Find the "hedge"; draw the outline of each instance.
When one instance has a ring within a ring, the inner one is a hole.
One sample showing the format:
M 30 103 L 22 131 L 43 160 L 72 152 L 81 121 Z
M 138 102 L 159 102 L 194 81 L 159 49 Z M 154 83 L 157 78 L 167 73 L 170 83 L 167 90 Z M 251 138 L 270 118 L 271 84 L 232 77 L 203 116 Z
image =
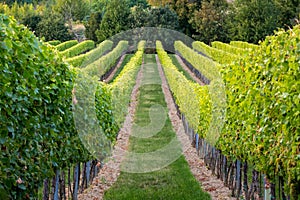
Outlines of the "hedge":
M 56 46 L 54 47 L 59 51 L 63 51 L 73 46 L 78 44 L 78 41 L 76 40 L 71 40 L 64 42 L 60 44 L 59 44 Z
M 136 77 L 139 70 L 142 64 L 142 60 L 144 52 L 145 45 L 146 41 L 140 41 L 138 45 L 138 49 L 137 51 L 127 64 L 125 65 L 123 69 L 113 82 L 109 85 L 108 85 L 110 90 L 112 93 L 113 106 L 113 110 L 112 110 L 116 120 L 116 121 L 120 127 L 121 126 L 125 119 L 126 113 L 127 115 L 128 106 L 130 102 L 131 98 L 131 94 L 136 82 Z
M 95 46 L 95 45 L 94 41 L 90 40 L 85 40 L 87 41 L 84 41 L 72 47 L 65 50 L 60 53 L 63 57 L 67 58 L 71 58 L 85 52 L 94 48 Z
M 202 42 L 198 41 L 194 41 L 192 45 L 194 49 L 205 54 L 211 58 L 215 61 L 221 64 L 225 64 L 229 63 L 238 58 L 238 56 L 232 53 L 229 53 L 225 51 L 211 47 Z
M 243 56 L 249 53 L 249 50 L 247 49 L 237 47 L 233 46 L 232 45 L 217 41 L 215 41 L 211 43 L 212 47 L 226 52 L 229 53 L 241 56 Z
M 231 41 L 230 44 L 231 45 L 235 47 L 246 49 L 253 49 L 253 50 L 261 48 L 259 47 L 261 46 L 254 44 L 242 41 Z
M 92 77 L 95 76 L 99 77 L 99 78 L 107 72 L 116 62 L 119 57 L 127 50 L 128 46 L 128 41 L 120 41 L 116 47 L 110 52 L 92 63 L 86 66 L 85 68 L 81 69 L 82 72 L 87 74 Z
M 51 41 L 45 42 L 51 45 L 55 46 L 61 43 L 62 42 L 58 40 L 55 40 Z
M 172 62 L 172 60 L 164 49 L 160 41 L 156 41 L 156 50 L 161 63 L 169 85 L 175 99 L 176 103 L 179 107 L 179 110 L 184 114 L 188 121 L 190 125 L 201 137 L 205 137 L 210 123 L 211 117 L 211 108 L 212 108 L 208 86 L 201 86 L 197 83 L 188 80 L 176 67 Z
M 84 54 L 81 54 L 81 55 L 66 59 L 67 62 L 76 67 L 83 68 L 92 63 L 101 57 L 103 54 L 111 49 L 113 45 L 113 42 L 108 40 L 106 40 L 101 43 L 94 49 Z

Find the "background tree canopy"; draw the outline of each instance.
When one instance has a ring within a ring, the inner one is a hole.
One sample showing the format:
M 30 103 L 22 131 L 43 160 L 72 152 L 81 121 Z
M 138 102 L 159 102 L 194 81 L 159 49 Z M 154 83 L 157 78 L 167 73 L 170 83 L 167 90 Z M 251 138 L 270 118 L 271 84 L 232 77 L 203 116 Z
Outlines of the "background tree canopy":
M 99 42 L 103 41 L 108 38 L 118 33 L 127 29 L 128 25 L 128 17 L 130 13 L 130 9 L 129 5 L 127 1 L 112 0 L 107 6 L 105 13 L 102 20 L 101 21 L 100 28 L 96 32 L 97 37 Z
M 52 0 L 48 1 L 44 0 L 2 0 L 0 3 L 0 13 L 5 13 L 9 15 L 13 15 L 19 22 L 26 25 L 40 37 L 47 39 L 52 38 L 63 40 L 70 37 L 69 33 L 73 34 L 76 23 L 85 24 L 85 38 L 100 42 L 117 33 L 134 28 L 146 26 L 155 26 L 178 30 L 195 39 L 209 43 L 215 40 L 226 42 L 232 40 L 241 40 L 254 43 L 257 43 L 268 35 L 273 34 L 274 30 L 281 28 L 288 29 L 299 22 L 300 12 L 300 0 L 235 0 L 231 1 L 225 0 L 118 0 Z M 57 24 L 52 24 L 53 27 L 45 27 L 52 25 L 49 23 L 39 24 L 49 21 L 49 12 Z M 55 31 L 50 38 L 48 31 Z M 64 36 L 58 32 L 65 32 L 68 36 Z M 58 18 L 62 21 L 55 20 Z

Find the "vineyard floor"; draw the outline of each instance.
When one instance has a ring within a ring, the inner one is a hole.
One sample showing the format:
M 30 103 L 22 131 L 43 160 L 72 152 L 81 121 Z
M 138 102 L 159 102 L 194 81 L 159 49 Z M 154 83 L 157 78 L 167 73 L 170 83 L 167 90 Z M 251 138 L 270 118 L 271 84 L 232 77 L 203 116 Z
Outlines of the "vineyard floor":
M 176 113 L 176 109 L 174 103 L 161 67 L 157 58 L 153 55 L 145 55 L 142 68 L 137 78 L 137 84 L 132 95 L 132 100 L 128 115 L 124 124 L 123 130 L 120 131 L 117 144 L 112 159 L 104 165 L 104 167 L 94 181 L 91 187 L 84 192 L 84 194 L 79 195 L 79 199 L 91 199 L 95 200 L 102 199 L 188 199 L 230 199 L 230 191 L 215 177 L 211 173 L 205 166 L 204 162 L 197 156 L 197 152 L 192 147 L 187 136 L 182 132 L 182 124 Z M 182 155 L 176 160 L 169 165 L 152 172 L 140 173 L 128 173 L 120 170 L 122 162 L 126 161 L 125 151 L 140 153 L 145 153 L 154 151 L 162 148 L 172 141 L 173 137 L 180 141 L 183 147 Z M 149 116 L 149 108 L 154 105 L 160 105 L 164 107 L 168 113 L 163 126 L 160 130 L 151 137 L 139 137 L 138 129 L 133 128 L 133 124 L 141 127 L 145 127 L 152 122 Z
M 195 82 L 195 79 L 193 79 L 193 73 L 185 66 L 183 62 L 178 55 L 174 54 L 168 54 L 171 59 L 173 64 L 175 65 L 178 70 L 179 71 L 189 80 L 193 82 Z
M 124 54 L 121 58 L 117 65 L 110 75 L 109 75 L 105 81 L 106 83 L 110 83 L 114 81 L 113 80 L 117 77 L 124 67 L 129 61 L 130 59 L 133 55 L 134 54 Z
M 186 65 L 183 61 L 180 56 L 176 55 L 170 55 L 170 58 L 171 56 L 173 62 L 175 65 L 179 70 L 180 71 L 182 71 L 185 76 L 190 80 L 192 80 L 200 84 L 200 85 L 204 85 L 204 83 L 198 78 L 197 77 Z

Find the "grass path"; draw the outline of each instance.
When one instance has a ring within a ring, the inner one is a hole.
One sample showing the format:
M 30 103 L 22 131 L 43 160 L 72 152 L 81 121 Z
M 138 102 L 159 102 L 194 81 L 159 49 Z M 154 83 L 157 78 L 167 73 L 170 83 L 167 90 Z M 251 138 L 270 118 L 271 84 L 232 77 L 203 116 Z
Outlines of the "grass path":
M 175 54 L 169 54 L 169 56 L 171 59 L 173 63 L 181 73 L 183 73 L 184 76 L 189 80 L 193 82 L 195 82 L 195 81 L 192 77 L 187 71 L 188 70 L 185 70 L 179 62 L 178 59 L 177 59 Z
M 124 55 L 124 58 L 122 62 L 119 67 L 116 68 L 115 71 L 112 72 L 111 76 L 109 76 L 106 80 L 107 83 L 112 83 L 114 80 L 120 73 L 123 69 L 124 67 L 130 60 L 133 56 L 135 54 L 128 54 Z
M 210 199 L 210 196 L 202 190 L 199 184 L 190 171 L 188 164 L 183 156 L 180 156 L 175 162 L 157 171 L 145 173 L 133 173 L 121 172 L 121 173 L 117 181 L 110 189 L 105 192 L 104 199 L 123 200 L 132 200 L 149 199 L 178 200 L 200 199 L 203 200 Z M 155 55 L 144 55 L 144 64 L 142 86 L 140 87 L 138 99 L 138 104 L 135 115 L 134 123 L 140 127 L 144 127 L 151 123 L 149 115 L 149 110 L 151 106 L 159 104 L 165 108 L 167 108 L 164 95 L 161 86 L 161 82 L 156 63 Z M 134 137 L 139 135 L 139 128 L 132 128 L 132 134 L 136 136 L 129 137 L 129 151 L 137 153 L 145 153 L 154 151 L 163 147 L 169 143 L 176 135 L 173 129 L 172 124 L 167 114 L 166 116 L 166 120 L 161 129 L 152 137 L 146 138 Z

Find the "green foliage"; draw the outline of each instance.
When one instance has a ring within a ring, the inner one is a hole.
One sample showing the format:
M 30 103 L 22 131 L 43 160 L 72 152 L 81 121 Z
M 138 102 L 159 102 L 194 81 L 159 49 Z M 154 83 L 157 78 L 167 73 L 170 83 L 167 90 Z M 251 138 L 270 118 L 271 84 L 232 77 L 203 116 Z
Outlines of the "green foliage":
M 267 175 L 270 180 L 274 181 L 275 175 L 282 176 L 288 184 L 287 188 L 293 199 L 297 199 L 299 185 L 300 169 L 299 143 L 300 133 L 299 127 L 300 121 L 299 104 L 300 81 L 299 83 L 300 71 L 299 65 L 300 57 L 300 27 L 299 25 L 286 32 L 282 31 L 277 32 L 275 36 L 269 36 L 261 43 L 260 48 L 250 52 L 250 54 L 225 67 L 223 71 L 223 76 L 226 86 L 227 101 L 228 105 L 227 110 L 227 121 L 218 145 L 220 149 L 225 154 L 250 163 L 254 165 L 257 170 Z
M 194 28 L 193 28 L 191 23 L 189 23 L 189 21 L 192 17 L 197 8 L 197 3 L 198 5 L 199 1 L 182 0 L 173 1 L 175 2 L 170 5 L 169 3 L 169 6 L 175 11 L 178 16 L 180 29 L 184 33 L 189 36 L 192 36 L 195 32 Z
M 110 154 L 112 145 L 114 143 L 118 129 L 114 120 L 113 116 L 111 116 L 111 96 L 109 91 L 108 91 L 103 83 L 101 83 L 97 77 L 91 77 L 81 72 L 80 68 L 75 68 L 78 73 L 77 74 L 74 86 L 73 95 L 73 101 L 75 102 L 73 106 L 73 112 L 74 120 L 78 133 L 79 138 L 84 146 L 89 152 L 92 158 L 101 160 Z
M 82 20 L 89 14 L 90 10 L 89 4 L 88 0 L 55 0 L 55 3 L 53 7 L 53 10 L 61 15 L 65 20 L 66 21 L 80 21 Z
M 3 13 L 12 16 L 20 22 L 30 28 L 31 31 L 36 31 L 37 27 L 37 26 L 41 20 L 41 16 L 42 14 L 45 10 L 45 6 L 41 5 L 34 5 L 31 3 L 25 2 L 24 4 L 20 4 L 15 1 L 11 6 L 7 5 L 7 2 L 3 3 L 0 3 L 0 13 Z
M 206 134 L 204 134 L 205 138 L 211 145 L 215 145 L 221 133 L 223 127 L 226 109 L 226 101 L 225 86 L 222 79 L 221 72 L 220 74 L 221 65 L 204 56 L 199 54 L 193 50 L 188 47 L 180 41 L 175 41 L 175 47 L 176 51 L 180 53 L 183 58 L 187 60 L 191 65 L 210 81 L 208 89 L 211 101 L 211 118 L 209 126 Z M 209 112 L 209 109 L 206 108 L 205 111 Z M 208 95 L 204 95 L 206 100 Z
M 88 40 L 84 41 L 65 50 L 60 53 L 63 56 L 67 58 L 71 58 L 87 51 L 94 48 L 95 47 L 95 43 L 91 40 Z
M 65 50 L 70 48 L 78 44 L 78 41 L 76 40 L 70 40 L 65 42 L 64 42 L 54 47 L 57 49 L 57 50 L 63 52 L 61 51 L 65 51 Z
M 113 42 L 108 40 L 106 40 L 101 43 L 94 49 L 84 54 L 79 55 L 72 58 L 66 59 L 67 62 L 76 67 L 78 67 L 82 68 L 92 63 L 101 57 L 104 53 L 108 51 L 112 48 Z
M 117 2 L 111 2 L 102 0 L 98 0 L 96 5 L 93 6 L 95 11 L 91 15 L 86 25 L 86 37 L 95 41 L 99 40 L 97 38 L 101 37 L 100 41 L 116 34 L 121 31 L 126 30 L 130 28 L 133 28 L 145 26 L 145 24 L 149 18 L 149 12 L 147 2 L 144 0 L 133 0 L 131 1 L 127 0 L 120 3 L 123 4 L 119 6 L 115 9 L 120 9 L 114 12 L 116 3 Z M 104 15 L 106 15 L 106 21 L 108 22 L 104 22 L 101 26 Z M 121 10 L 124 5 L 125 9 Z M 129 11 L 131 7 L 131 12 Z
M 0 92 L 1 101 L 0 106 L 0 122 L 1 126 L 0 133 L 1 152 L 0 159 L 0 198 L 19 199 L 37 199 L 38 187 L 42 185 L 44 179 L 53 177 L 57 169 L 64 169 L 77 163 L 89 161 L 92 157 L 83 146 L 75 127 L 72 109 L 72 99 L 76 96 L 78 101 L 82 99 L 78 91 L 89 88 L 90 84 L 75 85 L 77 90 L 73 89 L 75 81 L 83 77 L 70 68 L 52 46 L 41 43 L 30 31 L 7 16 L 0 15 L 0 67 L 2 72 L 0 76 L 0 83 L 5 89 Z M 104 84 L 96 82 L 96 100 L 91 107 L 95 109 L 99 124 L 110 141 L 114 142 L 116 138 L 118 127 L 112 114 L 112 107 L 111 92 Z M 89 116 L 84 113 L 79 117 L 84 118 Z M 91 83 L 90 79 L 86 79 L 82 82 Z M 73 109 L 81 109 L 76 105 Z
M 102 13 L 100 12 L 95 12 L 90 15 L 89 19 L 85 24 L 85 34 L 86 38 L 90 39 L 94 41 L 97 41 L 96 30 L 97 30 L 101 27 L 100 26 L 102 19 Z
M 130 9 L 128 5 L 127 1 L 126 1 L 113 0 L 108 3 L 107 8 L 100 25 L 100 29 L 96 31 L 96 34 L 99 42 L 101 42 L 118 33 L 122 31 L 124 31 L 128 29 L 128 17 L 130 14 Z
M 98 80 L 99 78 L 91 74 L 93 77 L 85 75 L 90 72 L 86 68 L 82 70 L 78 69 L 84 73 L 80 73 L 81 83 L 76 88 L 76 90 L 80 90 L 80 95 L 79 99 L 87 100 L 86 98 L 92 96 L 86 95 L 91 93 L 88 91 L 93 91 L 92 87 L 96 86 L 95 103 L 96 113 L 100 126 L 104 132 L 105 135 L 110 141 L 115 142 L 118 131 L 123 121 L 119 121 L 117 120 L 124 120 L 125 116 L 121 119 L 119 115 L 122 114 L 122 109 L 127 111 L 129 100 L 130 102 L 130 96 L 132 89 L 135 84 L 135 78 L 136 74 L 135 69 L 131 69 L 134 67 L 138 68 L 136 61 L 137 58 L 133 59 L 133 57 L 126 65 L 120 74 L 115 80 L 112 84 L 108 85 L 102 82 L 98 82 L 96 85 L 90 84 L 90 79 Z M 113 63 L 117 59 L 113 57 L 123 48 L 123 52 L 127 47 L 127 42 L 121 41 L 117 47 L 104 59 L 102 59 L 103 63 L 104 61 Z M 83 138 L 85 139 L 88 145 L 92 145 L 92 150 L 98 147 L 93 146 L 99 142 L 100 138 L 96 138 L 94 134 L 87 134 L 87 137 Z M 90 117 L 90 113 L 86 112 L 78 113 L 83 119 L 81 123 L 85 121 L 84 118 Z M 128 102 L 124 104 L 118 104 L 117 111 L 115 102 L 124 100 Z M 115 91 L 123 91 L 117 96 L 115 96 Z M 90 106 L 94 106 L 93 101 L 89 100 L 91 103 L 86 105 Z M 104 73 L 106 72 L 99 67 L 98 69 Z M 89 140 L 89 136 L 94 139 L 91 141 Z M 99 76 L 104 75 L 102 74 L 98 73 Z M 85 127 L 89 130 L 89 127 Z M 88 79 L 85 77 L 89 77 Z M 79 111 L 83 109 L 79 109 Z
M 263 43 L 259 46 L 254 45 L 242 42 L 232 42 L 242 47 L 255 49 L 231 63 L 222 69 L 222 74 L 226 85 L 227 107 L 226 123 L 217 146 L 224 153 L 228 156 L 253 164 L 257 170 L 267 175 L 270 180 L 274 181 L 275 175 L 283 176 L 288 184 L 286 188 L 294 199 L 297 199 L 298 192 L 296 188 L 299 187 L 299 127 L 296 125 L 300 123 L 299 110 L 299 82 L 297 78 L 299 75 L 299 55 L 300 27 L 296 26 L 291 30 L 286 32 L 280 31 L 274 36 L 267 37 Z M 204 74 L 209 78 L 209 72 L 205 66 L 209 66 L 209 62 L 202 59 L 202 67 L 200 61 L 202 56 L 195 54 L 180 42 L 176 42 L 175 47 L 193 66 Z M 211 76 L 211 80 L 218 76 Z M 213 106 L 215 100 L 210 93 L 213 100 Z M 211 123 L 215 120 L 213 116 Z
M 76 20 L 80 18 L 80 19 L 87 14 L 86 7 L 87 9 L 87 3 L 81 0 L 72 0 L 72 6 L 70 7 L 71 0 L 65 1 L 58 0 L 58 4 L 56 4 L 45 2 L 39 4 L 35 4 L 29 3 L 20 4 L 16 2 L 10 7 L 6 4 L 0 3 L 0 11 L 8 15 L 14 16 L 19 22 L 24 24 L 29 27 L 33 31 L 35 31 L 36 35 L 40 37 L 44 37 L 46 41 L 47 40 L 53 40 L 57 39 L 62 41 L 66 41 L 72 39 L 73 35 L 67 30 L 72 28 L 72 19 Z M 68 22 L 68 27 L 65 26 L 66 22 Z M 77 15 L 74 14 L 76 11 Z
M 131 8 L 136 6 L 140 6 L 144 8 L 147 8 L 149 6 L 147 0 L 129 0 L 129 7 Z
M 206 57 L 200 55 L 195 51 L 192 49 L 188 47 L 180 41 L 176 41 L 175 44 L 175 50 L 179 52 L 182 56 L 184 58 L 190 63 L 198 70 L 207 78 L 210 80 L 216 79 L 217 75 L 218 77 L 219 69 L 217 63 Z
M 217 62 L 221 64 L 227 64 L 238 58 L 238 56 L 232 53 L 227 52 L 216 48 L 211 47 L 202 42 L 198 41 L 192 43 L 194 49 L 205 54 L 210 57 Z
M 177 14 L 168 7 L 161 7 L 157 8 L 152 8 L 150 11 L 150 17 L 148 23 L 146 23 L 146 26 L 151 27 L 155 27 L 166 28 L 174 30 L 178 30 L 179 28 L 179 23 Z
M 12 16 L 17 20 L 20 22 L 22 22 L 27 18 L 29 18 L 33 16 L 38 16 L 42 14 L 44 12 L 45 8 L 43 5 L 33 5 L 32 3 L 26 2 L 23 4 L 19 4 L 18 2 L 14 1 L 15 2 L 11 5 L 10 6 L 7 2 L 3 3 L 0 2 L 0 13 L 4 13 L 4 14 Z
M 10 6 L 16 3 L 21 4 L 35 3 L 35 4 L 40 2 L 44 0 L 6 0 L 4 1 L 7 5 L 11 5 Z
M 184 33 L 191 37 L 195 32 L 194 28 L 192 27 L 192 23 L 188 22 L 190 21 L 195 11 L 200 7 L 201 1 L 180 0 L 148 0 L 149 4 L 156 7 L 164 7 L 168 6 L 170 8 L 174 11 L 175 11 L 178 17 L 180 29 Z
M 128 110 L 128 106 L 130 102 L 131 98 L 131 94 L 134 86 L 136 82 L 136 77 L 142 63 L 142 58 L 144 53 L 145 41 L 140 41 L 138 45 L 138 49 L 136 53 L 124 67 L 120 74 L 114 80 L 110 85 L 108 85 L 110 90 L 112 94 L 113 106 L 113 114 L 118 125 L 119 126 L 121 126 L 125 119 Z
M 105 13 L 106 9 L 107 6 L 110 0 L 92 0 L 92 4 L 91 6 L 92 12 L 99 12 L 103 14 Z
M 10 199 L 18 199 L 37 198 L 37 186 L 41 185 L 44 178 L 51 177 L 54 175 L 56 169 L 63 168 L 79 161 L 85 161 L 88 157 L 78 138 L 74 126 L 73 116 L 71 111 L 72 105 L 72 91 L 75 74 L 62 60 L 51 46 L 42 44 L 29 30 L 12 19 L 4 15 L 0 15 L 0 67 L 2 72 L 0 75 L 0 84 L 2 89 L 0 93 L 1 102 L 0 103 L 0 122 L 1 126 L 0 133 L 1 152 L 0 159 L 0 187 L 1 193 L 5 190 Z
M 43 37 L 46 41 L 55 40 L 66 41 L 71 40 L 73 36 L 69 31 L 65 24 L 65 21 L 61 16 L 51 12 L 52 11 L 47 11 L 47 13 L 44 13 L 40 22 L 37 26 L 37 28 L 35 34 L 40 37 Z
M 156 50 L 159 58 L 162 65 L 171 90 L 174 96 L 176 103 L 179 107 L 179 110 L 184 114 L 188 121 L 190 125 L 200 136 L 205 137 L 210 123 L 211 117 L 211 104 L 209 96 L 209 92 L 207 86 L 201 86 L 193 82 L 188 80 L 183 74 L 178 71 L 176 67 L 172 62 L 171 58 L 168 55 L 164 50 L 161 42 L 157 41 L 156 46 Z
M 54 40 L 46 42 L 51 45 L 55 46 L 61 43 L 61 41 L 57 40 Z
M 92 63 L 88 65 L 84 68 L 82 70 L 83 73 L 87 73 L 90 77 L 96 76 L 100 78 L 103 75 L 114 65 L 119 57 L 127 50 L 128 46 L 128 41 L 120 41 L 116 47 L 110 52 Z
M 195 129 L 199 135 L 200 137 L 205 138 L 207 137 L 208 129 L 209 131 L 209 126 L 211 125 L 212 115 L 212 108 L 213 106 L 209 89 L 209 86 L 201 86 L 197 84 L 194 84 L 194 89 L 196 93 L 196 94 L 199 98 L 198 99 L 199 109 L 199 123 L 197 129 Z
M 259 46 L 254 44 L 242 41 L 230 41 L 230 45 L 238 48 L 249 49 L 258 50 L 256 49 L 260 48 Z
M 249 51 L 249 50 L 242 48 L 235 47 L 229 44 L 220 42 L 219 41 L 215 41 L 211 43 L 211 46 L 214 48 L 224 51 L 228 53 L 242 56 L 243 55 L 247 54 Z
M 280 14 L 280 8 L 276 6 L 275 2 L 274 0 L 270 1 L 262 0 L 237 0 L 232 3 L 232 8 L 227 22 L 230 36 L 231 40 L 240 40 L 249 42 L 253 43 L 257 43 L 268 35 L 273 34 L 273 31 L 279 26 L 278 22 Z
M 151 20 L 150 15 L 150 10 L 145 8 L 141 6 L 138 6 L 131 8 L 131 12 L 129 18 L 129 27 L 132 28 L 136 28 L 145 27 L 149 20 Z
M 37 27 L 41 20 L 42 19 L 40 15 L 32 15 L 24 17 L 22 21 L 20 22 L 23 24 L 28 27 L 31 31 L 35 32 L 37 29 Z
M 208 44 L 218 39 L 218 40 L 223 41 L 228 41 L 227 30 L 225 24 L 225 20 L 227 16 L 227 7 L 224 5 L 227 5 L 225 0 L 215 1 L 208 1 L 206 0 L 201 2 L 201 8 L 198 12 L 197 9 L 193 14 L 189 21 L 189 23 L 191 23 L 193 27 L 199 35 L 196 36 L 196 39 L 204 42 Z
M 185 0 L 148 0 L 150 5 L 158 7 L 163 6 L 163 7 L 168 6 L 178 14 L 180 27 L 184 33 L 194 38 L 194 39 L 202 41 L 208 44 L 213 41 L 218 40 L 223 42 L 227 42 L 230 40 L 241 40 L 256 43 L 267 35 L 273 34 L 273 31 L 280 27 L 288 29 L 288 27 L 296 24 L 299 19 L 300 4 L 298 0 L 236 0 L 232 1 L 220 0 L 199 0 L 195 1 Z
M 117 135 L 119 130 L 119 128 L 112 113 L 113 106 L 112 103 L 112 97 L 111 93 L 107 87 L 103 82 L 99 82 L 99 84 L 97 87 L 95 95 L 95 105 L 97 118 L 102 129 L 107 138 L 114 143 L 116 140 Z
M 166 28 L 174 30 L 178 30 L 179 26 L 178 17 L 176 13 L 168 7 L 149 8 L 145 8 L 141 6 L 137 6 L 131 9 L 131 13 L 129 19 L 129 24 L 130 28 L 149 27 L 157 27 Z
M 286 29 L 289 27 L 287 26 L 292 26 L 297 24 L 297 19 L 299 24 L 300 15 L 299 17 L 300 11 L 300 4 L 299 0 L 288 0 L 290 1 L 282 0 L 275 0 L 276 7 L 278 7 L 280 11 L 280 14 L 278 18 L 278 27 L 281 27 Z

